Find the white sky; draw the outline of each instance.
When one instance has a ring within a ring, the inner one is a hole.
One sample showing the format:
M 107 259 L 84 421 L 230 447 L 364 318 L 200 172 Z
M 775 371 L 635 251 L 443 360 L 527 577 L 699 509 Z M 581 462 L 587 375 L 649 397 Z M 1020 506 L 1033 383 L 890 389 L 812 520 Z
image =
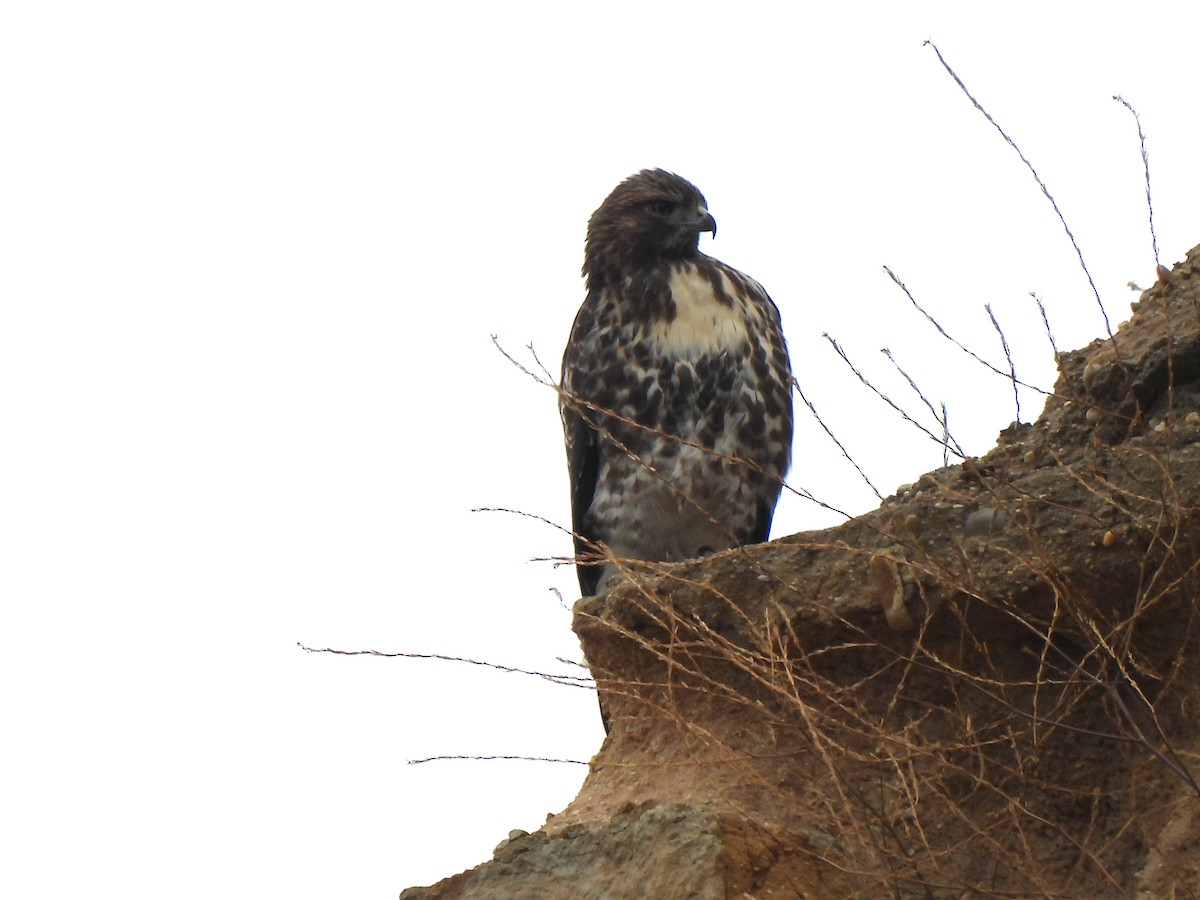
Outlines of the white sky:
M 877 351 L 889 346 L 975 454 L 1014 418 L 1011 387 L 939 339 L 881 272 L 889 264 L 947 329 L 989 358 L 1004 361 L 983 304 L 1003 322 L 1021 378 L 1050 387 L 1054 369 L 1030 290 L 1042 296 L 1063 350 L 1102 334 L 1101 316 L 1061 226 L 1025 169 L 921 44 L 929 37 L 1040 170 L 1068 218 L 1115 324 L 1154 273 L 1134 120 L 1111 96 L 1120 92 L 1138 108 L 1148 135 L 1161 259 L 1169 265 L 1200 239 L 1197 14 L 1139 4 L 1005 4 L 986 16 L 972 4 L 588 4 L 240 3 L 11 3 L 0 14 L 0 626 L 4 762 L 0 784 L 0 892 L 7 896 L 387 898 L 479 863 L 512 828 L 534 829 L 575 796 L 584 767 L 517 762 L 405 762 L 439 754 L 511 754 L 588 759 L 603 737 L 593 696 L 536 679 L 443 662 L 305 655 L 296 644 L 457 655 L 540 670 L 579 656 L 566 609 L 578 594 L 571 569 L 529 560 L 569 553 L 569 539 L 546 524 L 471 508 L 506 506 L 568 524 L 567 486 L 555 398 L 504 361 L 489 335 L 526 360 L 530 342 L 553 371 L 584 290 L 579 275 L 586 218 L 618 180 L 647 165 L 674 169 L 704 190 L 721 230 L 701 247 L 762 281 L 780 306 L 799 381 L 884 494 L 940 463 L 942 453 L 861 387 L 820 336 L 829 331 L 873 380 L 916 413 L 922 406 Z M 855 514 L 874 507 L 874 497 L 801 409 L 792 482 Z M 782 500 L 775 535 L 838 521 L 794 496 Z M 1027 420 L 1041 402 L 1022 395 Z

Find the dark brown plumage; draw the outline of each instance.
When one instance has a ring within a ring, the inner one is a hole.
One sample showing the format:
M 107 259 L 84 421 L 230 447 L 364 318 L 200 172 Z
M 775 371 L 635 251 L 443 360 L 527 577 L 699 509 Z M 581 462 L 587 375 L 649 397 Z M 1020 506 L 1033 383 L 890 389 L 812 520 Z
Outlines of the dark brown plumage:
M 585 596 L 602 591 L 614 567 L 587 564 L 586 557 L 602 542 L 619 558 L 661 561 L 691 558 L 722 549 L 765 540 L 789 461 L 792 433 L 791 374 L 778 311 L 758 282 L 698 251 L 699 233 L 717 229 L 701 192 L 681 177 L 662 170 L 645 170 L 618 184 L 589 220 L 584 269 L 588 294 L 576 317 L 563 360 L 561 408 L 567 448 L 579 581 Z

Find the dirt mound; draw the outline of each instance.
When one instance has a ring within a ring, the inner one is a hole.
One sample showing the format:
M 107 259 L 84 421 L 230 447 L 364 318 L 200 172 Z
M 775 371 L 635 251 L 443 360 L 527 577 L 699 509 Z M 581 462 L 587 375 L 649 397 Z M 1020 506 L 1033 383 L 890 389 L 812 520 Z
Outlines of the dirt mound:
M 575 606 L 575 624 L 613 727 L 576 801 L 533 835 L 515 835 L 489 863 L 433 886 L 405 891 L 404 898 L 698 898 L 899 897 L 1167 897 L 1200 895 L 1200 788 L 1195 779 L 1200 742 L 1200 646 L 1195 605 L 1200 564 L 1200 254 L 1200 247 L 1142 296 L 1133 317 L 1114 337 L 1060 357 L 1060 382 L 1037 423 L 1008 428 L 988 456 L 931 472 L 873 512 L 840 526 L 681 565 L 631 568 L 627 584 Z

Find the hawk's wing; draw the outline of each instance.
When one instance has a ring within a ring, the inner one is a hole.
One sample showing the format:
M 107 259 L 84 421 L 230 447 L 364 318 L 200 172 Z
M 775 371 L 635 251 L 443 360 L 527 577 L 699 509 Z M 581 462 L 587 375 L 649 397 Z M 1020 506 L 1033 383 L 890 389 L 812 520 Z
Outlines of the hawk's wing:
M 576 556 L 588 553 L 595 536 L 584 533 L 584 518 L 592 503 L 596 487 L 599 463 L 599 435 L 588 423 L 580 411 L 572 407 L 571 398 L 565 398 L 562 409 L 571 493 L 572 525 Z M 576 566 L 583 596 L 595 595 L 601 574 L 601 568 L 597 566 Z
M 766 314 L 768 328 L 759 335 L 776 376 L 772 379 L 761 378 L 760 390 L 783 411 L 786 422 L 786 437 L 785 456 L 780 465 L 780 478 L 787 469 L 790 459 L 793 425 L 791 369 L 778 308 L 758 281 L 722 263 L 717 262 L 732 278 L 742 292 L 753 298 L 752 304 Z M 753 534 L 748 543 L 763 543 L 768 541 L 775 508 L 782 492 L 783 483 L 781 479 L 766 495 L 759 496 Z
M 753 544 L 768 542 L 775 506 L 780 492 L 776 491 L 773 496 L 764 497 L 759 500 L 753 533 L 748 543 Z

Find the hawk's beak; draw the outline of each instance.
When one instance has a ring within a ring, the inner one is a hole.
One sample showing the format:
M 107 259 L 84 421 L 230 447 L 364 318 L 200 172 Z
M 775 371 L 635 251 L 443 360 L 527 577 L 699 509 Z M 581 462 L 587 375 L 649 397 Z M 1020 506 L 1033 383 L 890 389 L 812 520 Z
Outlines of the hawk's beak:
M 705 207 L 700 207 L 698 210 L 699 215 L 698 232 L 709 231 L 715 239 L 717 231 L 717 224 L 714 217 L 708 211 Z

